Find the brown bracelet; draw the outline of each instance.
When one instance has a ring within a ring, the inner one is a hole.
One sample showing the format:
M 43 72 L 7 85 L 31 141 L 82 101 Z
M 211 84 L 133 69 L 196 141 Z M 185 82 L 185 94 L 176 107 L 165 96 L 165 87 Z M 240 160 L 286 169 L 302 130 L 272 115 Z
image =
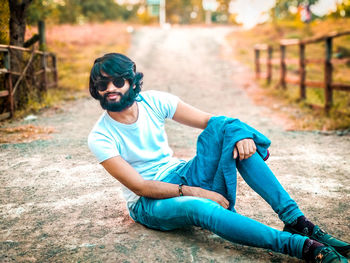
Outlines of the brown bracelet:
M 181 182 L 181 185 L 180 183 L 178 187 L 179 191 L 179 196 L 183 196 L 183 193 L 182 188 L 183 184 Z

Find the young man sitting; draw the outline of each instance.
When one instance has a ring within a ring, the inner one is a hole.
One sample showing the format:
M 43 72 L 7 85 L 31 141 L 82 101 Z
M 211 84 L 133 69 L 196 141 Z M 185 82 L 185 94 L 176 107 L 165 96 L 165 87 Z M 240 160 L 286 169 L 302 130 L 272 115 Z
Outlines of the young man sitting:
M 101 107 L 106 110 L 94 126 L 88 138 L 88 143 L 91 150 L 105 169 L 123 185 L 123 192 L 131 217 L 136 221 L 150 228 L 165 230 L 170 230 L 190 225 L 198 226 L 207 229 L 232 242 L 255 247 L 265 248 L 312 262 L 348 262 L 346 258 L 350 253 L 350 244 L 337 239 L 326 233 L 307 219 L 294 201 L 280 184 L 265 162 L 269 154 L 268 149 L 270 142 L 266 137 L 251 127 L 235 119 L 222 116 L 215 116 L 192 107 L 173 95 L 157 91 L 149 91 L 141 92 L 143 74 L 136 71 L 136 64 L 123 54 L 112 53 L 96 59 L 91 71 L 89 87 L 92 97 L 100 101 Z M 285 224 L 284 231 L 279 231 L 235 212 L 236 169 L 249 186 L 267 201 Z M 165 118 L 170 118 L 182 124 L 204 130 L 198 138 L 196 156 L 188 162 L 173 157 L 164 128 Z

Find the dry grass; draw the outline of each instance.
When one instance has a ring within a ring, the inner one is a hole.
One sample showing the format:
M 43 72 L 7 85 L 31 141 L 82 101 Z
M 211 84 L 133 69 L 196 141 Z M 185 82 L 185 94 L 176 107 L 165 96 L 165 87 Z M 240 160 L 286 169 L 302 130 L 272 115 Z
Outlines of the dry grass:
M 350 92 L 346 92 L 334 91 L 333 97 L 334 101 L 334 107 L 328 116 L 321 110 L 310 109 L 310 104 L 315 104 L 321 106 L 324 104 L 324 93 L 322 89 L 313 89 L 307 88 L 307 101 L 299 101 L 299 91 L 297 86 L 288 85 L 287 91 L 278 90 L 274 89 L 278 81 L 279 73 L 279 66 L 273 66 L 273 74 L 274 80 L 270 86 L 267 86 L 264 81 L 259 82 L 260 86 L 264 88 L 264 92 L 265 96 L 272 96 L 278 101 L 295 109 L 289 112 L 298 112 L 297 115 L 290 114 L 291 119 L 295 119 L 296 125 L 299 129 L 320 129 L 324 130 L 337 129 L 346 129 L 350 127 Z M 235 54 L 236 58 L 254 68 L 254 55 L 253 48 L 256 43 L 265 43 L 273 45 L 274 51 L 274 58 L 279 58 L 279 51 L 278 40 L 284 38 L 306 38 L 323 35 L 335 31 L 343 31 L 350 27 L 350 19 L 339 19 L 337 20 L 329 19 L 325 21 L 316 21 L 309 25 L 304 25 L 298 22 L 289 21 L 281 22 L 278 25 L 266 24 L 258 26 L 250 30 L 236 32 L 227 38 L 236 47 Z M 333 75 L 333 81 L 339 83 L 350 84 L 350 65 L 342 64 L 344 65 L 335 65 Z M 339 56 L 343 53 L 349 51 L 348 58 L 350 55 L 350 36 L 345 36 L 334 39 L 333 44 L 333 51 L 334 57 Z M 307 80 L 319 81 L 323 81 L 323 64 L 307 64 Z M 306 58 L 324 58 L 325 50 L 323 43 L 308 45 L 306 48 Z M 298 47 L 287 47 L 287 58 L 298 58 Z M 298 65 L 288 65 L 288 76 L 297 76 L 298 72 Z M 266 69 L 263 64 L 262 71 Z M 262 57 L 266 55 L 262 52 Z

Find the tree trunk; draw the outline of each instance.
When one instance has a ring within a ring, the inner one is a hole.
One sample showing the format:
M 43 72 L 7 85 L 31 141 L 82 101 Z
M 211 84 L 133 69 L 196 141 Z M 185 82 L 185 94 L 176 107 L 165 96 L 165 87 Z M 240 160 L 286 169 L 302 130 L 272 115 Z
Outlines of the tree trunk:
M 10 45 L 23 46 L 25 34 L 26 24 L 26 11 L 29 5 L 32 1 L 32 0 L 23 1 L 13 0 L 9 0 L 10 18 L 10 26 L 9 24 L 10 32 Z
M 9 0 L 10 18 L 9 30 L 10 32 L 10 45 L 20 46 L 22 47 L 24 43 L 26 26 L 26 12 L 32 0 Z M 29 87 L 25 84 L 25 78 L 24 78 L 14 94 L 15 98 L 15 107 L 18 108 L 25 106 L 28 100 L 29 91 Z M 25 64 L 23 61 L 24 57 L 22 52 L 15 50 L 11 50 L 10 54 L 11 56 L 11 71 L 18 72 L 22 72 L 24 68 Z M 16 83 L 18 77 L 13 76 L 13 83 Z

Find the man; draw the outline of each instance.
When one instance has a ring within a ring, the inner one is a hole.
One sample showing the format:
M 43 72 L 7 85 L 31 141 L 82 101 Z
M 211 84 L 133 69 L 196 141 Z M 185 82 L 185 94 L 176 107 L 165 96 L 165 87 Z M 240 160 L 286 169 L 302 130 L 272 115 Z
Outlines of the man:
M 141 92 L 143 74 L 136 71 L 136 64 L 123 54 L 111 53 L 95 60 L 90 76 L 89 89 L 92 97 L 100 101 L 101 107 L 106 110 L 102 115 L 90 133 L 88 140 L 90 148 L 104 168 L 123 185 L 123 192 L 131 217 L 136 221 L 150 228 L 165 230 L 169 230 L 189 225 L 196 225 L 209 230 L 230 241 L 251 246 L 266 248 L 313 262 L 348 262 L 346 258 L 350 253 L 350 245 L 331 236 L 307 220 L 294 201 L 282 187 L 264 161 L 268 156 L 269 140 L 257 131 L 235 119 L 214 116 L 199 110 L 185 103 L 175 96 L 164 92 L 151 91 Z M 284 231 L 278 231 L 251 219 L 234 212 L 235 192 L 235 180 L 236 167 L 247 184 L 267 201 L 285 224 Z M 164 128 L 164 122 L 167 117 L 183 124 L 204 130 L 198 139 L 196 156 L 188 162 L 173 157 Z

